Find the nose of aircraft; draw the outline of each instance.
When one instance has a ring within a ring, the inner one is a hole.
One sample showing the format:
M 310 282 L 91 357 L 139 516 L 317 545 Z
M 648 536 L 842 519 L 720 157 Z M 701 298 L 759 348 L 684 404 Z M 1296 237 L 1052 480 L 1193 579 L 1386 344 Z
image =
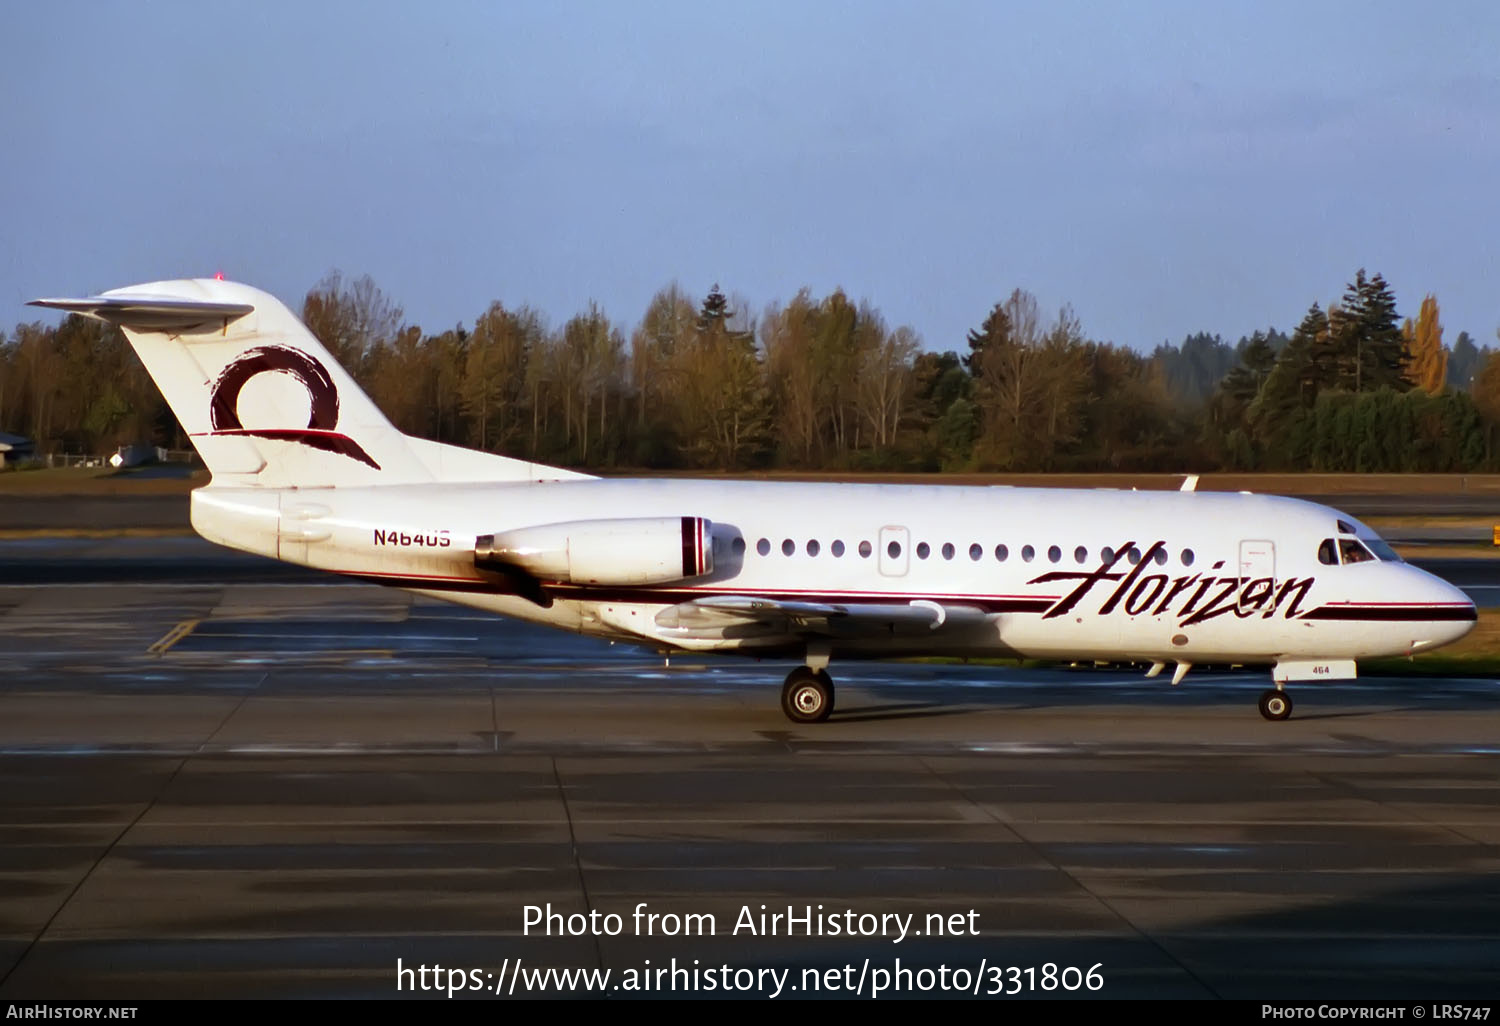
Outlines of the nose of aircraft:
M 1431 618 L 1414 623 L 1413 651 L 1430 650 L 1459 640 L 1473 629 L 1477 621 L 1477 612 L 1474 602 L 1461 590 L 1447 581 L 1425 571 L 1408 566 L 1414 577 L 1420 574 L 1420 580 L 1413 579 L 1408 589 L 1415 592 L 1414 600 L 1431 611 Z

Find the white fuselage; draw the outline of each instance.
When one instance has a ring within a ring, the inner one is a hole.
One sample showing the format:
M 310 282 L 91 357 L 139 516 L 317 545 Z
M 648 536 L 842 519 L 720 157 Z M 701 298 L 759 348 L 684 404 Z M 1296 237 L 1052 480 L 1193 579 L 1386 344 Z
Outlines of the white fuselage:
M 1374 560 L 1345 564 L 1319 562 L 1319 547 L 1326 539 L 1378 539 L 1369 529 L 1337 510 L 1297 500 L 1252 494 L 647 479 L 586 480 L 507 484 L 446 484 L 284 489 L 206 487 L 193 494 L 193 526 L 212 541 L 308 566 L 365 578 L 550 626 L 668 649 L 799 653 L 795 637 L 687 638 L 658 625 L 659 613 L 704 595 L 822 603 L 925 604 L 979 611 L 957 630 L 834 638 L 833 658 L 918 654 L 993 655 L 1070 659 L 1261 663 L 1399 655 L 1446 644 L 1472 628 L 1475 608 L 1462 591 L 1401 561 Z M 501 531 L 586 520 L 690 516 L 712 521 L 713 572 L 669 583 L 620 587 L 572 584 L 548 586 L 545 605 L 475 567 L 475 538 Z

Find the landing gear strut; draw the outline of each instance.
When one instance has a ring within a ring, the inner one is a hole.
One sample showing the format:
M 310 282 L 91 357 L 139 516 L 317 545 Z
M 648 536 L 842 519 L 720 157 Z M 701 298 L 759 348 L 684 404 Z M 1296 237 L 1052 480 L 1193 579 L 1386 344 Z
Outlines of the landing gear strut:
M 1291 697 L 1284 691 L 1279 688 L 1274 688 L 1263 692 L 1259 699 L 1259 708 L 1263 717 L 1272 721 L 1280 721 L 1288 719 L 1291 713 L 1293 705 Z
M 788 676 L 783 687 L 781 701 L 783 710 L 788 719 L 798 723 L 815 723 L 825 721 L 834 708 L 834 685 L 826 670 L 802 666 L 792 671 Z

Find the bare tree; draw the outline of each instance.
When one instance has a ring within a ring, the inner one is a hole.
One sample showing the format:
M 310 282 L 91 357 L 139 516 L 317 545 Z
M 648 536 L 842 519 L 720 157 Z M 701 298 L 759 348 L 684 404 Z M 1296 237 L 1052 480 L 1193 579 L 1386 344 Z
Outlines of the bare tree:
M 608 398 L 616 383 L 623 366 L 624 345 L 622 336 L 611 324 L 597 304 L 591 302 L 588 313 L 574 316 L 564 327 L 560 345 L 562 391 L 565 398 L 565 417 L 571 437 L 575 400 L 578 412 L 577 423 L 581 443 L 580 458 L 586 464 L 590 457 L 591 416 L 595 399 L 599 402 L 599 436 L 607 442 L 607 416 Z
M 476 321 L 474 330 L 468 341 L 461 391 L 465 414 L 470 418 L 474 438 L 481 449 L 502 449 L 512 443 L 525 390 L 528 364 L 544 332 L 540 316 L 525 306 L 512 313 L 496 302 Z
M 687 456 L 700 465 L 722 467 L 745 466 L 762 443 L 769 420 L 769 399 L 763 367 L 755 344 L 753 319 L 733 308 L 716 288 L 704 302 L 689 339 L 674 352 L 671 379 L 675 385 L 676 419 Z
M 1035 297 L 1018 288 L 1002 306 L 1009 329 L 1005 337 L 992 340 L 976 351 L 976 397 L 983 413 L 982 450 L 986 460 L 1004 468 L 1051 467 L 1061 449 L 1079 437 L 1078 409 L 1088 390 L 1086 358 L 1081 328 L 1070 308 L 1064 307 L 1050 326 L 1043 327 Z
M 403 310 L 385 295 L 366 274 L 346 287 L 340 271 L 330 271 L 304 299 L 302 319 L 309 329 L 351 375 L 358 377 L 362 374 L 365 355 L 373 348 L 387 343 L 396 337 L 403 323 Z
M 863 423 L 869 427 L 873 446 L 883 450 L 893 443 L 899 430 L 903 411 L 909 399 L 914 361 L 921 350 L 920 339 L 911 327 L 903 326 L 890 333 L 886 332 L 883 325 L 872 319 L 878 332 L 875 343 L 862 351 L 856 387 L 856 403 Z
M 784 453 L 797 463 L 811 466 L 818 445 L 819 411 L 819 371 L 815 357 L 815 336 L 817 309 L 805 288 L 784 307 L 770 305 L 761 320 L 761 337 L 772 382 Z
M 649 412 L 655 410 L 660 417 L 675 409 L 674 355 L 692 341 L 695 313 L 693 305 L 676 282 L 656 292 L 641 322 L 632 335 L 630 356 L 631 384 L 636 401 L 638 427 L 644 431 L 650 419 Z

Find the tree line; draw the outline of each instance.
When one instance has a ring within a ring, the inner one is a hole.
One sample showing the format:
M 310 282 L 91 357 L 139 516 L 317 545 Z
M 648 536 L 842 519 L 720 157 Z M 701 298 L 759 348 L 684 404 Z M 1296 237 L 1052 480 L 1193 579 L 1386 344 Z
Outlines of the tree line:
M 433 334 L 407 322 L 401 307 L 367 276 L 348 281 L 335 271 L 308 292 L 301 311 L 305 323 L 402 431 L 440 441 L 577 467 L 730 470 L 773 468 L 894 471 L 1480 470 L 1500 465 L 1500 354 L 1464 334 L 1445 346 L 1436 298 L 1428 295 L 1414 318 L 1400 319 L 1389 284 L 1360 270 L 1326 311 L 1314 302 L 1291 335 L 1267 328 L 1231 344 L 1201 331 L 1149 354 L 1090 338 L 1069 306 L 1045 313 L 1033 295 L 1019 289 L 992 305 L 958 347 L 934 352 L 910 325 L 891 326 L 872 303 L 805 289 L 756 313 L 715 285 L 700 298 L 673 284 L 659 290 L 633 328 L 616 323 L 595 303 L 555 328 L 534 308 L 493 303 L 471 323 Z M 182 431 L 117 328 L 71 315 L 55 328 L 32 322 L 0 336 L 0 429 L 34 438 L 40 451 L 103 453 L 139 441 L 184 448 Z

